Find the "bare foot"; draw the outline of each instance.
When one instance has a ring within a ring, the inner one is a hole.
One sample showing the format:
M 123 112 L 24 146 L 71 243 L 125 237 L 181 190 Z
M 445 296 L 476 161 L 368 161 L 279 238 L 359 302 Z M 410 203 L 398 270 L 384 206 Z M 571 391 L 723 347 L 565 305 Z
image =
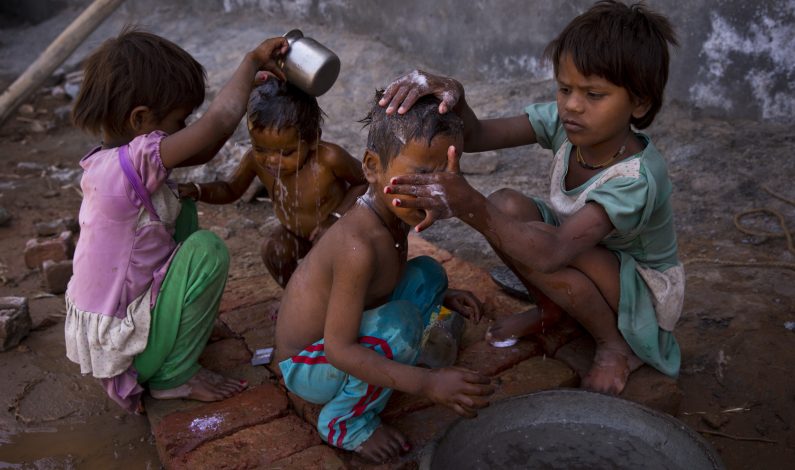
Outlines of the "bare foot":
M 546 308 L 534 308 L 527 311 L 503 318 L 497 321 L 490 327 L 486 333 L 485 339 L 494 347 L 509 347 L 516 343 L 520 337 L 543 332 L 544 328 L 554 325 L 560 318 L 563 312 L 558 306 L 553 306 Z
M 354 451 L 368 460 L 378 463 L 383 463 L 405 452 L 409 451 L 411 447 L 408 442 L 405 436 L 396 429 L 385 424 L 381 424 L 368 439 Z
M 617 346 L 609 345 L 597 346 L 591 368 L 582 381 L 581 386 L 586 389 L 598 392 L 616 395 L 620 394 L 624 388 L 631 372 L 638 369 L 643 363 L 626 345 Z
M 185 398 L 208 402 L 221 400 L 232 396 L 244 390 L 248 386 L 247 381 L 228 378 L 203 368 L 202 368 L 183 385 L 171 389 L 163 390 L 150 390 L 151 397 L 158 399 L 166 399 Z

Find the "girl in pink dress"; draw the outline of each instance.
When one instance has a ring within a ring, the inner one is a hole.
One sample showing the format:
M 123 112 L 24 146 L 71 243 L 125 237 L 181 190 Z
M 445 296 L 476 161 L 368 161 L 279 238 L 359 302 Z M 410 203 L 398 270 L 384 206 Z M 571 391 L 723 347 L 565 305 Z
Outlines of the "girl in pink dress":
M 211 232 L 199 230 L 194 202 L 179 199 L 169 176 L 172 168 L 207 163 L 218 151 L 242 119 L 255 74 L 262 69 L 284 78 L 276 62 L 289 48 L 284 38 L 270 38 L 245 55 L 242 62 L 203 116 L 187 127 L 184 120 L 204 101 L 205 69 L 183 49 L 164 38 L 141 31 L 127 30 L 100 46 L 86 61 L 84 81 L 72 113 L 76 127 L 100 136 L 103 142 L 81 160 L 83 199 L 79 215 L 81 233 L 74 257 L 74 273 L 65 295 L 67 314 L 65 328 L 67 357 L 80 365 L 81 373 L 100 378 L 109 396 L 129 411 L 142 411 L 140 397 L 146 386 L 154 398 L 188 398 L 205 401 L 221 400 L 243 390 L 247 383 L 218 375 L 200 367 L 197 361 L 212 330 L 227 275 L 229 257 L 225 244 Z

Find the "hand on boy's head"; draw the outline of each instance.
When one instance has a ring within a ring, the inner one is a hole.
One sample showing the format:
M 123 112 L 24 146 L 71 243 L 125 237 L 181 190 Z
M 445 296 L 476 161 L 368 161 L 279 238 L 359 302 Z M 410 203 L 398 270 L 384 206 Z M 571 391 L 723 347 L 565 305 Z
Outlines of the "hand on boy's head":
M 452 409 L 460 415 L 471 418 L 477 416 L 476 410 L 489 406 L 489 397 L 495 392 L 490 378 L 468 369 L 453 366 L 441 369 L 436 369 L 429 371 L 429 378 L 424 395 L 435 403 L 439 403 Z
M 393 81 L 385 90 L 383 96 L 378 104 L 383 107 L 387 105 L 386 114 L 392 114 L 396 111 L 400 114 L 407 112 L 420 97 L 432 94 L 441 100 L 438 113 L 443 114 L 453 109 L 463 94 L 463 87 L 455 79 L 432 75 L 419 70 L 415 70 Z
M 279 65 L 277 60 L 283 57 L 289 49 L 289 44 L 284 37 L 275 37 L 264 41 L 252 51 L 255 59 L 258 63 L 258 69 L 270 72 L 281 80 L 286 80 L 284 73 Z
M 383 188 L 386 194 L 404 195 L 413 196 L 413 198 L 393 198 L 393 204 L 399 207 L 412 208 L 424 210 L 426 215 L 425 219 L 416 226 L 415 230 L 419 232 L 431 226 L 436 220 L 448 218 L 458 215 L 458 204 L 462 202 L 471 188 L 468 183 L 460 174 L 460 155 L 454 146 L 449 146 L 447 155 L 448 159 L 447 166 L 444 171 L 429 173 L 420 173 L 397 176 L 390 180 L 390 185 Z
M 445 295 L 444 305 L 478 324 L 482 316 L 482 304 L 476 296 L 471 292 L 466 290 L 448 289 Z

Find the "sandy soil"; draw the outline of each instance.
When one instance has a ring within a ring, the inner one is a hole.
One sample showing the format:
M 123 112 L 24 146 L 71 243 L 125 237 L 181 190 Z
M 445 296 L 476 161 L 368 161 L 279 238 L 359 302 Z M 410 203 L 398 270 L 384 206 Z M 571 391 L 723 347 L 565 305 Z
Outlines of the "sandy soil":
M 785 468 L 795 460 L 795 333 L 784 326 L 795 320 L 794 257 L 781 237 L 745 234 L 736 228 L 733 217 L 742 210 L 765 207 L 779 210 L 790 227 L 795 217 L 795 207 L 765 191 L 764 187 L 794 200 L 791 127 L 783 124 L 709 119 L 673 102 L 648 132 L 668 160 L 676 193 L 674 197 L 682 258 L 687 264 L 687 295 L 684 314 L 676 332 L 684 353 L 680 383 L 685 395 L 678 418 L 702 433 L 719 450 L 728 468 Z M 0 130 L 0 205 L 14 216 L 9 226 L 0 228 L 0 296 L 28 296 L 35 329 L 18 348 L 0 354 L 0 467 L 37 468 L 159 468 L 159 463 L 144 417 L 127 416 L 108 401 L 93 380 L 79 376 L 77 367 L 64 357 L 62 332 L 64 311 L 62 296 L 48 296 L 42 292 L 38 271 L 26 269 L 22 255 L 26 241 L 35 236 L 34 223 L 77 216 L 80 200 L 76 184 L 77 161 L 95 142 L 71 128 L 56 112 L 68 103 L 43 92 L 31 100 L 36 114 L 31 119 L 54 123 L 51 129 L 37 133 L 29 120 L 12 117 Z M 484 154 L 479 160 L 468 156 L 464 168 L 474 186 L 486 193 L 507 185 L 532 194 L 544 194 L 548 175 L 547 155 L 536 147 Z M 274 223 L 269 203 L 256 201 L 221 207 L 200 206 L 202 224 L 227 233 L 234 267 L 255 261 L 261 226 Z M 487 268 L 498 262 L 475 232 L 455 220 L 433 226 L 424 236 L 448 250 Z M 508 100 L 531 101 L 539 93 L 519 84 L 506 84 L 498 88 L 475 84 L 467 93 L 475 109 L 497 110 Z M 782 232 L 772 217 L 754 216 L 741 221 L 757 230 Z

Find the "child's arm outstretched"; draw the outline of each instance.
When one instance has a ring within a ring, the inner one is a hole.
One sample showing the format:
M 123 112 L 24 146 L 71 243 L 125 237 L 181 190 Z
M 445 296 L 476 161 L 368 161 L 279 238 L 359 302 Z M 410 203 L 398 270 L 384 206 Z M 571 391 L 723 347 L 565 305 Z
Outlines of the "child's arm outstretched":
M 216 152 L 219 142 L 223 142 L 231 136 L 246 111 L 246 105 L 257 70 L 268 70 L 281 79 L 285 78 L 283 73 L 276 63 L 276 59 L 286 53 L 289 47 L 286 39 L 282 37 L 268 39 L 247 54 L 233 75 L 212 102 L 206 113 L 195 122 L 183 129 L 164 138 L 160 146 L 161 161 L 166 168 L 174 168 L 188 160 L 201 160 L 207 157 L 203 152 Z
M 364 309 L 364 297 L 378 268 L 375 254 L 368 244 L 349 240 L 347 244 L 330 256 L 338 258 L 334 263 L 333 276 L 324 328 L 324 338 L 326 357 L 331 364 L 371 385 L 390 388 L 413 394 L 426 396 L 432 401 L 449 407 L 461 415 L 471 417 L 476 415 L 476 410 L 488 406 L 488 397 L 494 392 L 489 379 L 476 372 L 456 367 L 432 370 L 407 365 L 391 360 L 372 350 L 364 347 L 358 342 L 360 326 Z
M 506 118 L 488 119 L 480 120 L 466 102 L 464 89 L 461 83 L 452 78 L 432 75 L 418 69 L 393 81 L 385 90 L 379 105 L 387 107 L 386 114 L 397 112 L 403 115 L 421 96 L 434 95 L 441 100 L 438 111 L 442 114 L 452 110 L 462 118 L 464 123 L 464 152 L 476 152 L 521 146 L 536 142 L 536 136 L 526 114 Z
M 198 201 L 213 204 L 228 204 L 240 199 L 256 176 L 255 163 L 253 154 L 253 150 L 249 149 L 244 155 L 235 171 L 229 181 L 218 181 L 207 183 L 186 183 L 178 185 L 179 193 L 180 197 L 188 197 Z

